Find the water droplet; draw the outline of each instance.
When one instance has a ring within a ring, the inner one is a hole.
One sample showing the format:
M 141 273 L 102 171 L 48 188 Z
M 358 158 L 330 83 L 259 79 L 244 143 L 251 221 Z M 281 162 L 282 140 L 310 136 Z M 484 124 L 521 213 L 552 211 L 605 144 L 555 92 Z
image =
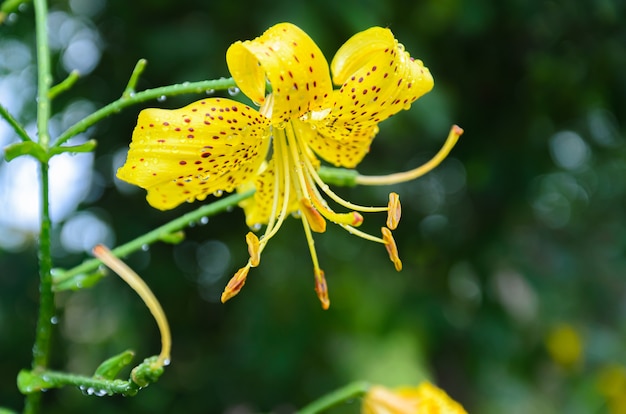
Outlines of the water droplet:
M 102 389 L 99 389 L 94 391 L 93 395 L 100 397 L 101 397 L 108 394 L 106 390 Z
M 209 89 L 205 90 L 205 92 L 207 95 L 211 95 L 215 93 L 215 90 L 213 89 Z
M 163 362 L 163 366 L 169 366 L 171 362 L 170 359 L 164 359 Z
M 131 97 L 131 98 L 135 96 L 136 94 L 137 93 L 133 91 L 129 93 L 129 97 Z
M 11 13 L 7 16 L 6 20 L 7 24 L 11 24 L 15 23 L 18 19 L 18 17 L 17 13 Z
M 239 88 L 235 86 L 236 87 L 229 87 L 228 90 L 228 94 L 231 96 L 237 96 L 235 95 L 239 94 L 240 90 Z
M 232 212 L 234 210 L 234 206 L 231 205 L 227 207 L 226 210 L 228 212 Z
M 54 325 L 56 325 L 58 323 L 58 319 L 57 316 L 54 316 L 50 318 L 50 322 Z
M 258 231 L 262 228 L 262 224 L 260 223 L 256 223 L 251 226 L 251 227 L 253 231 Z
M 186 87 L 190 85 L 190 82 L 188 81 L 186 81 L 182 83 L 182 86 Z
M 201 225 L 205 225 L 209 222 L 209 218 L 206 216 L 200 218 L 199 222 Z
M 95 388 L 91 387 L 88 387 L 86 391 L 87 395 L 93 395 L 95 392 Z
M 223 190 L 217 190 L 212 194 L 216 197 L 221 197 L 223 194 Z
M 149 244 L 144 244 L 141 246 L 141 250 L 144 251 L 148 251 L 150 248 Z
M 18 6 L 18 10 L 21 12 L 26 12 L 28 9 L 28 4 L 26 3 L 22 3 Z
M 190 227 L 194 227 L 196 226 L 196 222 L 194 221 L 190 221 L 192 222 L 189 222 L 188 226 Z
M 301 212 L 302 211 L 298 210 L 296 211 L 295 211 L 291 213 L 292 217 L 296 218 L 297 219 L 301 218 Z
M 157 100 L 158 102 L 162 102 L 166 101 L 167 97 L 164 95 L 162 95 L 158 97 Z

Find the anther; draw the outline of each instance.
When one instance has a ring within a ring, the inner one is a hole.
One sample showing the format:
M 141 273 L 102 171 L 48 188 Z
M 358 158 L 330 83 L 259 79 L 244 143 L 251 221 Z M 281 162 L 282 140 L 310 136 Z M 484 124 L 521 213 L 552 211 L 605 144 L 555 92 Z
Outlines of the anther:
M 300 201 L 301 211 L 310 226 L 311 230 L 317 233 L 321 233 L 325 232 L 326 228 L 326 222 L 322 216 L 315 207 L 313 207 L 310 200 L 306 198 L 302 198 Z
M 384 242 L 385 242 L 385 247 L 389 255 L 390 259 L 394 264 L 396 270 L 401 272 L 402 268 L 402 263 L 399 257 L 397 247 L 394 239 L 390 230 L 386 227 L 382 227 L 381 229 Z
M 250 263 L 251 267 L 257 267 L 260 261 L 260 243 L 258 238 L 253 232 L 248 232 L 246 236 L 246 242 L 248 246 L 248 250 L 250 257 Z
M 251 265 L 247 265 L 237 271 L 235 275 L 230 280 L 221 296 L 221 302 L 224 303 L 239 293 L 246 281 L 247 275 Z
M 326 310 L 329 308 L 330 304 L 327 285 L 324 273 L 324 271 L 316 267 L 314 271 L 315 275 L 315 290 L 320 301 L 323 309 Z
M 401 217 L 401 206 L 398 193 L 393 192 L 389 194 L 388 213 L 387 219 L 386 223 L 388 228 L 391 230 L 395 230 L 397 227 Z

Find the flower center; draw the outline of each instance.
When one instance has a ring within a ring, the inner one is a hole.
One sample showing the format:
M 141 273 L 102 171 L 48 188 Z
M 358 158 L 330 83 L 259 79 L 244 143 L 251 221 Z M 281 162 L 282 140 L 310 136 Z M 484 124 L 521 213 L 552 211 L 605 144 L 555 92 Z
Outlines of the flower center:
M 390 230 L 383 226 L 383 238 L 368 234 L 357 229 L 363 221 L 363 217 L 359 212 L 379 212 L 388 211 L 388 225 L 394 230 L 400 217 L 400 204 L 397 194 L 391 193 L 389 205 L 384 207 L 365 207 L 348 202 L 332 192 L 327 184 L 322 181 L 317 172 L 318 160 L 304 138 L 298 136 L 298 132 L 311 127 L 301 120 L 292 120 L 279 127 L 272 127 L 273 151 L 272 159 L 268 168 L 272 168 L 274 178 L 272 207 L 264 234 L 259 239 L 251 231 L 246 237 L 250 258 L 245 267 L 240 269 L 228 284 L 222 296 L 223 302 L 236 295 L 243 286 L 249 269 L 258 266 L 261 254 L 269 241 L 277 232 L 296 200 L 299 206 L 299 213 L 311 255 L 315 279 L 315 289 L 324 309 L 329 307 L 328 291 L 324 271 L 320 268 L 312 233 L 323 233 L 326 229 L 326 219 L 337 224 L 350 233 L 365 239 L 384 244 L 398 271 L 402 267 Z M 337 213 L 329 207 L 320 190 L 337 203 L 351 211 L 344 213 Z

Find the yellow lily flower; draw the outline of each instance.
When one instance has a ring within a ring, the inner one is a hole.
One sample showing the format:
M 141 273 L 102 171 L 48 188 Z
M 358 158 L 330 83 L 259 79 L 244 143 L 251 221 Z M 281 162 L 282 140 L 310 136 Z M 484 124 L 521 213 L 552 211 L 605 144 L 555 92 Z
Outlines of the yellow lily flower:
M 364 398 L 361 410 L 362 414 L 468 414 L 460 404 L 449 397 L 444 391 L 428 382 L 424 382 L 416 387 L 405 387 L 391 390 L 381 386 L 372 386 Z
M 414 60 L 395 39 L 390 30 L 376 27 L 357 33 L 339 49 L 330 66 L 337 89 L 333 89 L 327 61 L 313 40 L 297 26 L 281 22 L 256 39 L 232 44 L 225 55 L 229 69 L 240 90 L 259 106 L 259 110 L 235 101 L 223 98 L 206 98 L 176 110 L 145 109 L 139 115 L 126 162 L 118 171 L 118 178 L 146 189 L 149 205 L 162 210 L 171 209 L 186 201 L 204 200 L 209 194 L 256 189 L 255 195 L 240 204 L 244 210 L 247 223 L 255 232 L 266 226 L 261 239 L 251 232 L 246 237 L 251 260 L 232 277 L 222 296 L 223 302 L 237 294 L 245 282 L 249 269 L 259 264 L 261 253 L 289 213 L 297 213 L 301 218 L 313 262 L 316 291 L 324 308 L 328 308 L 329 302 L 324 273 L 319 266 L 311 232 L 324 232 L 327 219 L 353 234 L 385 245 L 397 270 L 402 267 L 391 232 L 397 225 L 400 215 L 400 203 L 397 194 L 391 193 L 387 207 L 362 207 L 343 200 L 331 191 L 319 176 L 320 158 L 336 166 L 353 168 L 362 160 L 378 130 L 377 124 L 410 105 L 433 87 L 433 79 L 420 60 Z M 356 229 L 364 219 L 359 212 L 381 212 L 388 211 L 387 227 L 382 227 L 382 238 L 367 234 Z M 364 177 L 363 183 L 375 185 L 404 181 L 423 174 L 444 158 L 444 153 L 439 160 L 412 174 L 397 176 L 391 181 L 378 177 Z M 322 196 L 322 192 L 350 211 L 346 213 L 334 213 Z M 455 142 L 462 131 L 457 126 Z

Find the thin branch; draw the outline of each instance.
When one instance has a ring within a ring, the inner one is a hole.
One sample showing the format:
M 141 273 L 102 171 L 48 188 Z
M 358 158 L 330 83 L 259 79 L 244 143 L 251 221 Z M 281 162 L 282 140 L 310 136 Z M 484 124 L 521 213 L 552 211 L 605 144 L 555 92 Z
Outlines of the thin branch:
M 5 119 L 14 130 L 20 139 L 25 142 L 28 141 L 32 141 L 32 139 L 25 130 L 22 126 L 8 111 L 4 106 L 0 105 L 0 116 Z
M 236 205 L 243 200 L 250 197 L 254 194 L 254 189 L 243 193 L 237 193 L 214 202 L 210 204 L 204 205 L 197 209 L 173 220 L 129 242 L 112 249 L 113 255 L 117 257 L 123 257 L 144 247 L 166 238 L 172 234 L 177 232 L 187 227 L 192 223 L 196 223 L 204 217 L 215 215 L 231 207 Z M 54 283 L 57 286 L 72 278 L 93 272 L 103 263 L 97 259 L 91 259 L 85 261 L 80 265 L 64 272 L 55 272 Z
M 146 90 L 125 96 L 109 104 L 79 121 L 60 135 L 54 146 L 60 146 L 72 137 L 86 130 L 101 120 L 113 114 L 118 112 L 122 109 L 132 105 L 166 96 L 172 96 L 193 93 L 202 93 L 213 90 L 225 90 L 236 85 L 232 78 L 226 78 L 222 79 L 194 82 L 189 82 Z

